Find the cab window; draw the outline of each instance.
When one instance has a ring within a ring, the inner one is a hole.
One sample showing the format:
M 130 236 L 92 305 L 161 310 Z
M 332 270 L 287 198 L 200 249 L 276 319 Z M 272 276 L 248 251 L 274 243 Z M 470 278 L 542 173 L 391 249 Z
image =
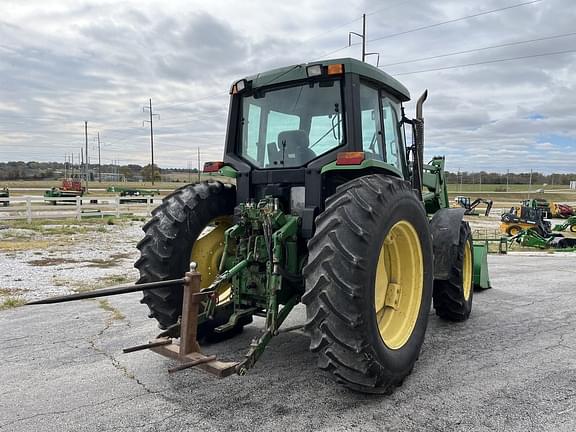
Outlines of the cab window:
M 384 160 L 384 154 L 381 141 L 381 129 L 379 103 L 379 91 L 376 89 L 361 83 L 360 92 L 361 123 L 362 129 L 362 147 L 367 159 L 373 159 Z
M 382 108 L 384 144 L 386 157 L 386 162 L 399 168 L 401 168 L 401 151 L 399 131 L 399 124 L 396 104 L 386 97 L 382 97 Z

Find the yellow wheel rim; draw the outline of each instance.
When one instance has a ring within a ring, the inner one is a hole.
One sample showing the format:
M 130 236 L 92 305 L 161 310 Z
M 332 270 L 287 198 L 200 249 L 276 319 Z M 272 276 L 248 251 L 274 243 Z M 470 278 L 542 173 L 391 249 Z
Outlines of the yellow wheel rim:
M 473 279 L 473 274 L 472 253 L 471 246 L 468 240 L 465 245 L 463 260 L 463 266 L 462 271 L 463 281 L 462 279 L 464 299 L 467 301 L 469 300 L 472 287 Z
M 408 221 L 399 221 L 392 227 L 383 242 L 379 256 L 376 272 L 374 301 L 377 321 L 381 337 L 386 346 L 391 349 L 398 349 L 403 347 L 408 341 L 415 327 L 419 314 L 423 289 L 423 264 L 422 251 L 419 237 L 413 226 Z
M 197 264 L 197 270 L 201 275 L 201 285 L 204 289 L 211 284 L 217 276 L 221 258 L 224 250 L 224 233 L 232 224 L 232 217 L 230 216 L 216 218 L 209 222 L 193 245 L 190 260 Z M 231 293 L 230 284 L 223 284 L 218 291 L 219 294 L 217 304 L 223 303 L 229 300 Z

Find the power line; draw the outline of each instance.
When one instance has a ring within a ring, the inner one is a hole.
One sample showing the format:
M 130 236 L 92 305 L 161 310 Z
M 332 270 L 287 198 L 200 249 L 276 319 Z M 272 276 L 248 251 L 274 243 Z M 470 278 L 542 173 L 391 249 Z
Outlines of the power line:
M 523 59 L 556 55 L 576 52 L 576 48 L 571 50 L 568 50 L 552 52 L 529 55 L 500 59 L 478 62 L 470 63 L 459 65 L 450 66 L 435 68 L 419 70 L 408 72 L 394 74 L 391 76 L 399 76 L 416 74 L 428 72 L 447 70 L 480 65 L 519 60 Z
M 435 59 L 481 51 L 505 47 L 525 44 L 535 42 L 547 40 L 557 39 L 566 37 L 575 36 L 576 32 L 562 34 L 549 36 L 545 37 L 526 40 L 505 43 L 501 44 L 453 52 L 426 57 L 414 59 L 398 62 L 381 65 L 380 67 L 393 66 L 412 63 Z
M 362 15 L 362 17 L 356 19 L 347 24 L 348 25 L 360 20 L 363 20 L 363 32 L 362 43 L 365 53 L 365 42 L 370 42 L 365 40 L 365 22 L 366 17 L 385 11 L 389 11 L 399 6 L 404 5 L 408 1 L 399 1 L 387 7 L 378 9 L 371 12 L 368 12 Z M 316 58 L 320 59 L 353 46 L 360 45 L 357 43 L 351 44 L 349 39 L 349 44 L 331 51 L 324 53 Z M 353 32 L 348 32 L 358 35 L 356 36 L 361 36 L 357 33 Z M 341 28 L 347 26 L 344 25 L 339 27 Z M 314 61 L 315 59 L 311 60 Z M 365 57 L 365 55 L 362 56 Z
M 515 4 L 504 7 L 481 12 L 452 19 L 428 25 L 417 27 L 400 32 L 390 34 L 368 40 L 365 42 L 372 42 L 402 35 L 421 31 L 469 19 L 485 15 L 499 12 L 532 4 L 541 2 L 545 0 L 531 0 L 531 1 Z M 354 43 L 339 48 L 323 54 L 317 58 L 322 58 L 351 47 L 360 45 L 360 43 Z
M 428 25 L 414 28 L 407 30 L 399 32 L 388 34 L 383 36 L 368 40 L 368 42 L 372 42 L 385 39 L 407 34 L 421 31 L 469 19 L 490 14 L 504 11 L 537 3 L 544 1 L 545 0 L 531 0 L 531 1 L 519 3 L 499 8 L 481 12 L 452 19 Z

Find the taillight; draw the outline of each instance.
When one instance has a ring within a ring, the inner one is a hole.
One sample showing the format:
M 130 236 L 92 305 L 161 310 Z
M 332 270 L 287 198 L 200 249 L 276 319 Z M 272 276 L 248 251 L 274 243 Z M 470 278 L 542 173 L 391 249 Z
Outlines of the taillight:
M 204 173 L 211 173 L 219 171 L 224 165 L 225 164 L 221 161 L 213 161 L 209 162 L 205 162 L 203 170 Z
M 364 152 L 342 152 L 337 154 L 336 165 L 357 165 L 361 164 L 364 160 L 365 156 Z

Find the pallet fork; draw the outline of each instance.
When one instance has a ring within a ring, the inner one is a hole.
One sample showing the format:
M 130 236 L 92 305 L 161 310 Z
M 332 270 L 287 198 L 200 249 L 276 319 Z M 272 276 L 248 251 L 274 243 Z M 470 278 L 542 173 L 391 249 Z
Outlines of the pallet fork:
M 302 325 L 295 326 L 280 330 L 279 328 L 291 310 L 299 301 L 299 297 L 293 297 L 275 314 L 275 318 L 271 324 L 266 326 L 265 331 L 257 338 L 253 340 L 245 357 L 240 361 L 230 362 L 218 360 L 213 354 L 209 356 L 202 353 L 197 338 L 199 307 L 202 302 L 215 294 L 213 287 L 226 280 L 236 272 L 241 270 L 242 266 L 222 274 L 209 288 L 201 289 L 201 275 L 196 270 L 196 263 L 191 263 L 191 268 L 183 278 L 145 283 L 141 284 L 123 285 L 82 293 L 54 297 L 26 303 L 30 305 L 49 304 L 116 295 L 164 287 L 172 288 L 183 287 L 183 304 L 181 320 L 178 324 L 180 331 L 179 341 L 172 337 L 166 335 L 167 331 L 145 344 L 124 348 L 123 353 L 129 353 L 149 349 L 154 352 L 169 358 L 177 360 L 179 364 L 167 370 L 171 373 L 193 367 L 197 367 L 220 378 L 228 377 L 233 374 L 244 375 L 252 368 L 273 336 L 279 333 L 300 329 Z
M 186 273 L 183 279 L 183 305 L 180 329 L 180 341 L 178 345 L 173 338 L 160 336 L 147 344 L 126 348 L 122 352 L 127 353 L 148 349 L 166 357 L 176 359 L 180 364 L 167 370 L 171 373 L 193 367 L 197 367 L 220 378 L 226 377 L 236 372 L 239 362 L 224 362 L 217 359 L 215 355 L 207 356 L 201 352 L 197 339 L 198 312 L 201 301 L 211 294 L 210 292 L 200 292 L 201 275 L 196 270 L 195 264 L 193 264 L 190 272 Z

